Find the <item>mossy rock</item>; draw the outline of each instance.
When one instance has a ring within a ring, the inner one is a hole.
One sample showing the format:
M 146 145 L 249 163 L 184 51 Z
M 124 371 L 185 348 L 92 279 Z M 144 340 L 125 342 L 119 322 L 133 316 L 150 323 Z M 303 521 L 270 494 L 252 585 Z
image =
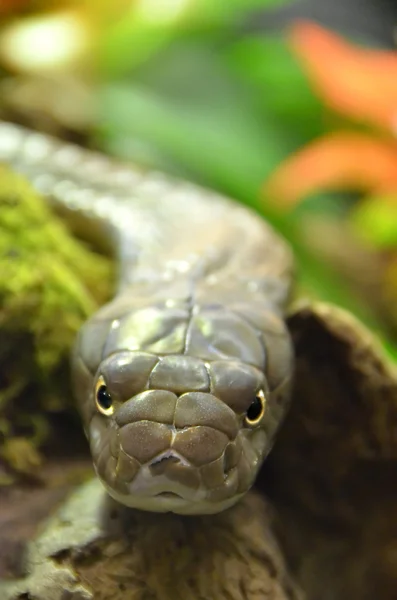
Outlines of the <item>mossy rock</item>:
M 77 599 L 186 600 L 202 598 L 220 600 L 299 600 L 395 600 L 397 581 L 397 375 L 374 336 L 345 310 L 327 304 L 302 302 L 291 308 L 288 320 L 296 351 L 296 371 L 291 409 L 281 429 L 274 448 L 258 479 L 257 486 L 237 506 L 213 517 L 188 517 L 143 513 L 115 505 L 91 476 L 88 451 L 79 456 L 72 446 L 78 426 L 66 428 L 67 442 L 62 440 L 63 453 L 49 452 L 40 469 L 41 485 L 10 486 L 0 497 L 0 573 L 3 577 L 0 592 L 1 599 L 55 600 L 67 597 Z M 14 306 L 9 282 L 0 283 L 0 298 L 9 299 L 2 323 L 9 323 L 5 339 L 12 351 L 3 346 L 5 362 L 35 381 L 34 410 L 51 427 L 50 415 L 57 411 L 66 415 L 70 405 L 67 393 L 58 386 L 58 374 L 67 357 L 72 338 L 83 320 L 110 294 L 111 263 L 74 240 L 21 180 L 7 174 L 9 187 L 29 218 L 46 235 L 56 223 L 57 233 L 43 248 L 44 271 L 34 259 L 22 280 L 20 298 L 33 298 L 18 314 L 18 301 Z M 10 393 L 6 416 L 10 423 L 18 410 L 25 410 L 26 388 Z M 37 300 L 50 280 L 59 293 L 56 311 L 48 301 L 45 311 Z M 3 248 L 19 247 L 15 240 L 21 239 L 23 261 L 28 261 L 30 233 L 24 241 L 24 227 L 17 226 L 18 235 Z M 7 362 L 20 348 L 18 337 L 31 340 L 22 349 L 23 360 Z M 25 195 L 41 205 L 39 213 L 29 212 Z M 16 377 L 10 366 L 2 376 L 9 385 Z M 59 270 L 47 265 L 44 259 L 50 252 L 52 261 L 59 260 Z M 60 329 L 61 339 L 56 337 L 51 327 L 42 327 L 47 322 Z M 66 309 L 74 314 L 63 323 L 59 317 Z M 28 540 L 27 551 L 21 561 L 21 549 Z M 8 278 L 13 276 L 12 266 L 7 264 Z M 50 404 L 49 389 L 57 400 Z M 39 234 L 36 238 L 37 248 L 43 243 Z M 2 228 L 10 224 L 0 216 Z M 38 472 L 34 465 L 27 473 Z M 43 521 L 54 510 L 53 518 Z
M 113 277 L 112 265 L 107 257 L 100 255 L 76 240 L 61 220 L 54 215 L 46 204 L 24 179 L 2 167 L 0 173 L 0 387 L 0 430 L 2 437 L 0 452 L 4 468 L 0 476 L 0 485 L 14 480 L 7 467 L 15 473 L 34 475 L 38 473 L 40 464 L 40 450 L 48 441 L 51 433 L 50 418 L 71 408 L 67 364 L 72 343 L 83 322 L 110 296 Z

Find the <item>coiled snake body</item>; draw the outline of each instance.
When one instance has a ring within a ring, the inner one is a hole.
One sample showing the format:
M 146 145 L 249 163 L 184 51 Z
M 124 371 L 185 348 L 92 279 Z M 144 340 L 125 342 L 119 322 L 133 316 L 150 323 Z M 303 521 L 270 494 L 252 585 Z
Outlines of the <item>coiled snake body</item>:
M 270 449 L 288 404 L 293 364 L 292 346 L 283 318 L 291 282 L 292 256 L 288 245 L 257 215 L 227 198 L 157 172 L 147 172 L 8 123 L 0 123 L 0 159 L 22 174 L 62 213 L 108 242 L 119 262 L 119 283 L 114 299 L 91 317 L 80 330 L 72 355 L 72 375 L 74 389 L 97 474 L 112 497 L 124 504 L 146 510 L 190 514 L 216 513 L 234 504 L 253 485 L 260 466 Z

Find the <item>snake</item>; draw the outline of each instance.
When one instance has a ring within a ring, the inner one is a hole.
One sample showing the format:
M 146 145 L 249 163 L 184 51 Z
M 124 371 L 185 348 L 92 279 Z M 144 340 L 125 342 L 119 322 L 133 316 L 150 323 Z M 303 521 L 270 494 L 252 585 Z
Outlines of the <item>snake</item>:
M 158 170 L 115 157 L 4 120 L 0 124 L 0 161 L 25 178 L 56 212 L 111 252 L 117 266 L 117 280 L 112 297 L 86 320 L 78 331 L 70 358 L 72 390 L 90 450 L 94 471 L 108 494 L 120 504 L 145 511 L 198 515 L 217 514 L 236 504 L 254 484 L 263 463 L 270 452 L 289 407 L 295 360 L 291 338 L 285 321 L 293 278 L 294 262 L 290 245 L 258 211 L 207 187 Z

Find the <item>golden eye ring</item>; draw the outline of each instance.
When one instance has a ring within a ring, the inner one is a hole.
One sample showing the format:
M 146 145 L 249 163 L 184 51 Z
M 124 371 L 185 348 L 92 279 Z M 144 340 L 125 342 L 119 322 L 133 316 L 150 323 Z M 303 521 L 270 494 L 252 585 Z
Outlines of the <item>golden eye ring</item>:
M 246 425 L 252 428 L 257 426 L 261 421 L 265 413 L 266 401 L 265 395 L 262 389 L 256 394 L 255 398 L 248 409 L 246 413 L 245 420 Z
M 96 406 L 98 411 L 105 416 L 111 416 L 114 412 L 114 406 L 112 398 L 109 392 L 108 392 L 106 383 L 102 375 L 97 380 L 95 387 L 95 400 Z

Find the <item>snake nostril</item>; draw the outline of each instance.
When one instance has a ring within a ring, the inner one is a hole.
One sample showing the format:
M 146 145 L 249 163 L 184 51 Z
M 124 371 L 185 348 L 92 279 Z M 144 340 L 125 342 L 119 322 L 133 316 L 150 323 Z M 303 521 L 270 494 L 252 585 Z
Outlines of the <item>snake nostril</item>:
M 222 462 L 223 472 L 226 477 L 228 470 L 228 462 L 226 457 L 226 453 L 224 453 L 223 456 L 223 464 Z
M 169 467 L 176 464 L 180 463 L 181 459 L 177 456 L 171 453 L 167 453 L 157 457 L 151 462 L 149 466 L 150 472 L 154 475 L 159 475 L 164 474 Z

